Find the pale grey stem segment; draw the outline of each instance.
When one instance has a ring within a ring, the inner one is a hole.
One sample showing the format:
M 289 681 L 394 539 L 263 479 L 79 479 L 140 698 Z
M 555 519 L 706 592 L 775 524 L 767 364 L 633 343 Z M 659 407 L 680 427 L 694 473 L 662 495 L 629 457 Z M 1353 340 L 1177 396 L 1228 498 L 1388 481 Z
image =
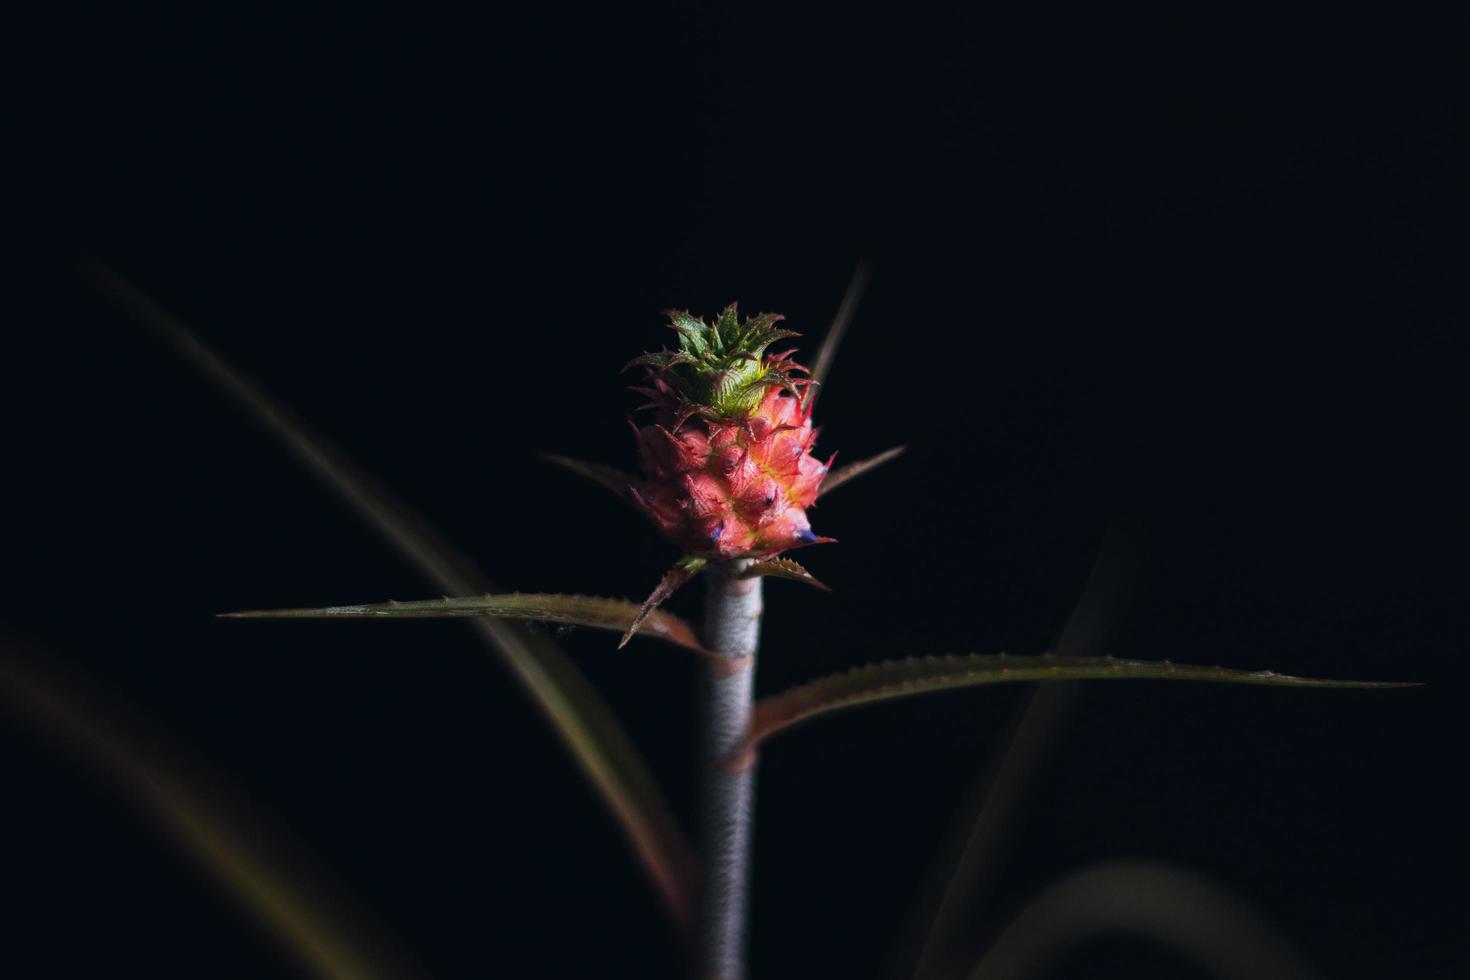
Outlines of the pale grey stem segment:
M 701 810 L 703 859 L 699 929 L 699 976 L 705 980 L 742 980 L 745 976 L 745 945 L 754 801 L 754 757 L 737 758 L 750 723 L 753 701 L 753 685 L 762 606 L 761 578 L 738 579 L 748 560 L 713 564 L 706 574 L 707 588 L 704 627 L 705 647 L 719 656 L 710 659 L 702 677 L 700 715 L 704 738 L 701 781 Z

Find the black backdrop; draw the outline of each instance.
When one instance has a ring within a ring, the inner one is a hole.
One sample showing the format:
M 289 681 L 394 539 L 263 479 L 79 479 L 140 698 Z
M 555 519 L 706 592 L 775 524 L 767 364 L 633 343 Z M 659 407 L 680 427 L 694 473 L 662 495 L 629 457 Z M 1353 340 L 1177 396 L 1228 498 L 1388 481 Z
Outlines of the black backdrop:
M 859 662 L 913 653 L 1041 650 L 1065 617 L 1111 519 L 1135 521 L 1144 569 L 1113 653 L 1320 675 L 1429 681 L 1416 692 L 1334 693 L 1140 684 L 1088 688 L 1008 843 L 991 904 L 966 919 L 978 944 L 1050 880 L 1105 857 L 1181 861 L 1249 897 L 1335 977 L 1448 976 L 1464 970 L 1465 851 L 1455 684 L 1466 651 L 1454 473 L 1464 450 L 1465 137 L 1460 23 L 1186 17 L 766 12 L 680 7 L 441 16 L 422 11 L 94 13 L 36 35 L 14 155 L 37 164 L 6 335 L 7 557 L 0 623 L 90 675 L 188 743 L 296 832 L 439 975 L 680 975 L 680 961 L 648 887 L 599 804 L 503 672 L 456 623 L 223 624 L 214 611 L 432 594 L 252 425 L 80 282 L 78 257 L 97 255 L 150 291 L 430 517 L 502 582 L 519 589 L 644 595 L 675 555 L 608 495 L 535 461 L 539 449 L 631 466 L 623 362 L 664 341 L 661 308 L 780 310 L 814 344 L 862 255 L 877 269 L 819 410 L 823 445 L 850 460 L 904 442 L 910 454 L 822 503 L 813 523 L 842 542 L 802 556 L 835 595 L 772 583 L 760 688 L 769 691 Z M 758 977 L 882 975 L 934 852 L 1024 692 L 957 692 L 834 717 L 771 744 L 761 769 L 752 964 Z M 147 827 L 45 744 L 4 728 L 6 960 L 48 962 L 47 975 L 262 976 L 293 969 Z M 693 666 L 661 648 L 614 650 L 608 635 L 577 632 L 564 640 L 644 748 L 681 816 L 691 808 Z M 1141 945 L 1110 941 L 1068 958 L 1057 976 L 1182 975 L 1188 966 Z

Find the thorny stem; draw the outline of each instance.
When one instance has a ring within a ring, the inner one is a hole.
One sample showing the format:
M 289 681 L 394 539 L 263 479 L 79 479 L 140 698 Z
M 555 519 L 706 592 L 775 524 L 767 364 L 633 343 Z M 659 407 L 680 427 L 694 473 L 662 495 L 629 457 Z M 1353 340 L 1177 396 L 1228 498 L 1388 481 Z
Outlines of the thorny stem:
M 715 564 L 708 570 L 704 628 L 705 647 L 720 656 L 710 661 L 702 678 L 700 714 L 704 738 L 701 781 L 703 872 L 699 926 L 699 976 L 705 980 L 741 980 L 745 975 L 744 945 L 747 917 L 754 793 L 754 757 L 736 758 L 750 722 L 762 603 L 760 578 L 739 579 L 748 561 Z

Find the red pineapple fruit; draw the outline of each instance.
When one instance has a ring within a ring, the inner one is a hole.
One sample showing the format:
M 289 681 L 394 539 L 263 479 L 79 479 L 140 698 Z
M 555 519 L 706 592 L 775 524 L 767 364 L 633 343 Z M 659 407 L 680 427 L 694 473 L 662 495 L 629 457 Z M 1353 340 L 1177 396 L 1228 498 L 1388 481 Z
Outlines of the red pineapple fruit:
M 768 313 L 740 320 L 733 303 L 710 325 L 684 312 L 670 312 L 671 326 L 679 335 L 679 349 L 646 354 L 628 364 L 648 368 L 647 386 L 633 389 L 649 397 L 653 423 L 635 428 L 644 477 L 631 488 L 634 499 L 666 538 L 697 560 L 767 559 L 791 548 L 833 540 L 813 534 L 805 511 L 814 501 L 829 467 L 811 454 L 817 431 L 812 425 L 810 404 L 802 398 L 806 369 L 791 361 L 793 350 L 767 355 L 770 344 L 797 334 L 774 327 L 783 317 Z

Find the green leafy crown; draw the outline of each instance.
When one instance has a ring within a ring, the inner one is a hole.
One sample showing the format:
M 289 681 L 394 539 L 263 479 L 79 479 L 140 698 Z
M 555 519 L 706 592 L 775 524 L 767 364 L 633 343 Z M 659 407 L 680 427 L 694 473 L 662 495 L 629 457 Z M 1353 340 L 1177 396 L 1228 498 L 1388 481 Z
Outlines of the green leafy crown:
M 711 325 L 685 311 L 667 311 L 671 328 L 679 334 L 678 349 L 646 353 L 626 365 L 648 367 L 650 375 L 670 386 L 684 404 L 710 415 L 726 418 L 746 416 L 759 406 L 766 388 L 775 384 L 795 390 L 809 381 L 793 377 L 793 373 L 806 370 L 790 360 L 793 350 L 766 357 L 766 350 L 773 342 L 800 334 L 774 326 L 784 318 L 780 314 L 764 313 L 740 320 L 735 303 L 731 303 Z

